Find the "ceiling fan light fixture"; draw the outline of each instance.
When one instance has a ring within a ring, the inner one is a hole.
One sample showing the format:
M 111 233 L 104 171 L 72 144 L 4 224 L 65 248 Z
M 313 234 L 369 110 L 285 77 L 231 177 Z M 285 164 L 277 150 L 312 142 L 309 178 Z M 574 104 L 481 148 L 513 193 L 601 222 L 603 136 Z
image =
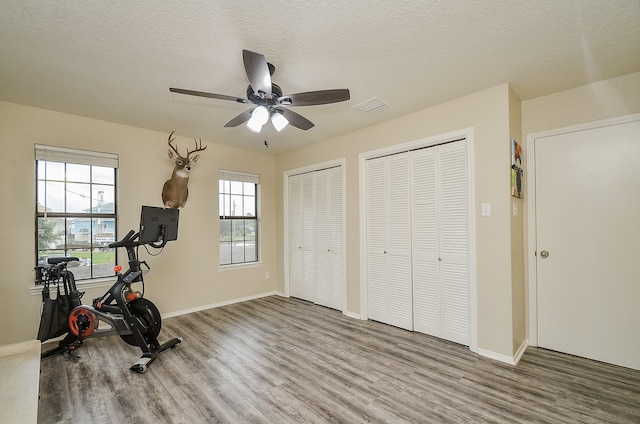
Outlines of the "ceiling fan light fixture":
M 262 125 L 257 123 L 254 121 L 251 120 L 247 122 L 246 127 L 251 131 L 255 133 L 260 133 L 262 128 Z
M 275 129 L 279 132 L 286 127 L 289 123 L 287 119 L 283 114 L 276 111 L 271 117 L 271 121 Z
M 269 117 L 269 112 L 265 106 L 259 106 L 254 109 L 250 118 L 246 125 L 249 130 L 256 133 L 260 133 L 263 125 L 268 121 Z

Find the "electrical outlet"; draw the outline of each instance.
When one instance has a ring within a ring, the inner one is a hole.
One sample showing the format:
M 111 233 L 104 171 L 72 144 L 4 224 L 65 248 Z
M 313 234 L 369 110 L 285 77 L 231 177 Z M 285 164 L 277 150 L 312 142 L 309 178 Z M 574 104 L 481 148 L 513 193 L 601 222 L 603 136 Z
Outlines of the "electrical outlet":
M 265 272 L 265 278 L 267 281 L 270 277 L 270 274 L 267 270 L 267 272 Z

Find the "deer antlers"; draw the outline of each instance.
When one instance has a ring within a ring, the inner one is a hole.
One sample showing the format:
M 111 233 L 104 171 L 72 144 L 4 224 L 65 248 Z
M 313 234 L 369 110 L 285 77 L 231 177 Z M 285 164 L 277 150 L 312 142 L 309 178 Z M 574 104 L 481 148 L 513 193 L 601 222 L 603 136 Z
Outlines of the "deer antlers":
M 178 157 L 184 159 L 189 158 L 189 157 L 192 153 L 196 153 L 196 152 L 205 150 L 208 146 L 202 147 L 201 140 L 200 138 L 199 142 L 194 138 L 196 149 L 191 151 L 187 149 L 187 154 L 185 157 L 181 156 L 176 147 L 172 144 L 174 140 L 176 139 L 171 137 L 174 135 L 175 131 L 172 131 L 169 136 L 168 139 L 168 143 L 169 147 L 173 150 Z M 194 157 L 194 161 L 196 160 Z M 171 156 L 171 151 L 170 154 Z

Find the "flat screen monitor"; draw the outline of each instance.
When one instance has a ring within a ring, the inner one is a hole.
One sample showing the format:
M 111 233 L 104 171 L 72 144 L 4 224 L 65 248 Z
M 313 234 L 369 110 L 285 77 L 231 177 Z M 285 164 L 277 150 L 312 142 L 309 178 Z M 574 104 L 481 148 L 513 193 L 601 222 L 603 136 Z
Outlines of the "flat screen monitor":
M 147 244 L 150 243 L 164 243 L 177 239 L 178 231 L 179 209 L 167 209 L 159 207 L 146 206 L 142 206 L 141 216 L 140 220 L 139 243 Z

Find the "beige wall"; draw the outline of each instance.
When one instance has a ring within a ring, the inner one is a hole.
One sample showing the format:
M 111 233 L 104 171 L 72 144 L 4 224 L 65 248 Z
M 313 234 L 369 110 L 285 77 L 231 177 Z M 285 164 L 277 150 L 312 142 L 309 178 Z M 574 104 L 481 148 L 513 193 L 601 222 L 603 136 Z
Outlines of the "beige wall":
M 474 171 L 473 180 L 475 191 L 476 253 L 478 346 L 481 350 L 509 357 L 513 357 L 513 310 L 514 300 L 512 296 L 510 194 L 510 107 L 510 87 L 505 84 L 367 128 L 280 155 L 276 158 L 276 181 L 278 228 L 278 251 L 283 252 L 283 185 L 282 176 L 285 171 L 344 157 L 346 162 L 347 272 L 347 313 L 360 315 L 360 246 L 359 223 L 362 218 L 359 209 L 359 181 L 358 158 L 360 153 L 471 127 L 474 133 Z M 492 217 L 480 217 L 480 203 L 492 203 Z M 278 262 L 278 275 L 283 275 L 283 253 Z
M 574 125 L 623 116 L 640 112 L 640 72 L 619 77 L 533 99 L 522 102 L 522 115 L 523 135 Z
M 512 347 L 514 356 L 526 342 L 526 323 L 525 290 L 524 247 L 524 193 L 522 198 L 511 197 L 511 266 L 513 333 Z M 509 119 L 509 126 L 510 138 L 514 138 L 523 146 L 523 141 L 521 137 L 522 127 L 521 101 L 515 92 L 510 88 L 509 97 L 510 102 Z M 526 177 L 525 159 L 523 154 L 522 161 L 523 170 Z
M 155 303 L 164 315 L 275 291 L 274 272 L 276 268 L 275 231 L 274 157 L 216 144 L 203 140 L 208 147 L 193 168 L 189 185 L 190 194 L 185 208 L 181 210 L 178 240 L 168 244 L 159 256 L 151 257 L 141 248 L 141 255 L 153 269 L 146 279 L 146 296 Z M 29 294 L 34 278 L 34 228 L 35 182 L 34 143 L 115 153 L 119 154 L 118 232 L 121 237 L 131 229 L 137 229 L 141 204 L 162 206 L 160 195 L 163 183 L 171 174 L 173 163 L 168 157 L 166 140 L 168 134 L 8 103 L 0 102 L 0 148 L 4 152 L 0 183 L 0 196 L 2 203 L 0 225 L 0 265 L 3 271 L 0 282 L 0 345 L 36 338 L 42 297 Z M 256 173 L 261 176 L 261 208 L 262 266 L 222 272 L 218 271 L 217 181 L 219 168 Z M 88 290 L 83 299 L 86 304 L 105 291 L 107 287 Z M 192 139 L 177 137 L 179 148 L 194 144 Z M 126 255 L 120 251 L 119 263 L 126 265 Z M 265 280 L 265 271 L 271 271 L 272 279 Z

